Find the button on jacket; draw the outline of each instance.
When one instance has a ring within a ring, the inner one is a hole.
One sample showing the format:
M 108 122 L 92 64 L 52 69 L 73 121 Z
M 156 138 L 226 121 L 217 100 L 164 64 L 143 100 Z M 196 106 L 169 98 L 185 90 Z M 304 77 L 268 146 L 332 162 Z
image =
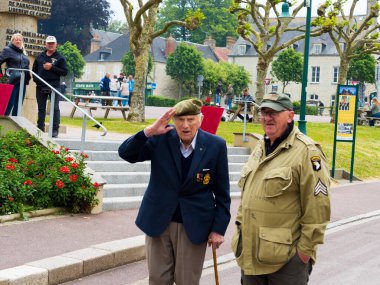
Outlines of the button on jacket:
M 313 263 L 315 262 L 317 245 L 323 243 L 324 233 L 330 218 L 330 205 L 329 194 L 330 176 L 325 157 L 319 145 L 310 138 L 301 133 L 295 126 L 289 135 L 273 152 L 266 156 L 264 140 L 260 141 L 242 170 L 239 185 L 242 189 L 242 199 L 236 219 L 237 229 L 232 241 L 232 248 L 236 256 L 237 262 L 246 275 L 258 275 L 276 272 L 283 266 L 299 251 L 310 256 Z

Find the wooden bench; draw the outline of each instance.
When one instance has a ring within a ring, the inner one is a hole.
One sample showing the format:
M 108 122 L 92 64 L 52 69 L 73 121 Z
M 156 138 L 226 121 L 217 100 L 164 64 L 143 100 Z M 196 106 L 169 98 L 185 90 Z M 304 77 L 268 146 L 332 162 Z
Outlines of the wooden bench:
M 369 121 L 372 120 L 374 120 L 376 124 L 377 121 L 380 121 L 380 117 L 367 117 L 368 123 L 369 126 Z

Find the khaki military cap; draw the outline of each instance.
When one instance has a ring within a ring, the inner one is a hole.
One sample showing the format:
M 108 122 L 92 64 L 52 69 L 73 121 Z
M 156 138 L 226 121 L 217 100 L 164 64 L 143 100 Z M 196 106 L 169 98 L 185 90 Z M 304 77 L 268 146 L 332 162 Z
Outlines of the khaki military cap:
M 174 107 L 176 111 L 176 112 L 175 116 L 179 116 L 196 115 L 201 113 L 202 102 L 200 100 L 196 99 L 190 99 L 179 102 Z
M 264 108 L 268 108 L 272 109 L 276 111 L 293 110 L 293 106 L 292 102 L 289 97 L 289 96 L 282 94 L 271 93 L 269 94 L 264 96 L 261 104 L 260 109 Z

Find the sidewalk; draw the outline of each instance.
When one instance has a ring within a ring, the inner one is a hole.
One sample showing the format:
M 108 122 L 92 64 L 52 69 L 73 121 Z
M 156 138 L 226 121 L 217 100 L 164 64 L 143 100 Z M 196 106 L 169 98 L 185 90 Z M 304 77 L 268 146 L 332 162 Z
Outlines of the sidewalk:
M 20 278 L 34 278 L 30 285 L 47 284 L 48 276 L 50 281 L 55 271 L 59 274 L 69 274 L 64 272 L 74 272 L 74 262 L 81 263 L 80 269 L 85 271 L 87 263 L 87 273 L 104 270 L 128 262 L 130 258 L 136 260 L 143 253 L 142 249 L 144 241 L 142 233 L 133 223 L 138 210 L 123 210 L 102 213 L 97 215 L 67 215 L 34 219 L 29 221 L 8 223 L 0 225 L 0 285 L 9 283 L 1 283 L 5 276 L 13 275 L 16 281 Z M 358 182 L 336 187 L 331 190 L 332 208 L 332 222 L 354 216 L 379 210 L 380 200 L 380 181 L 373 181 L 369 182 Z M 234 199 L 231 206 L 232 220 L 226 234 L 226 241 L 219 251 L 219 255 L 230 253 L 230 243 L 234 230 L 233 220 L 236 215 L 239 199 Z M 116 264 L 115 257 L 124 250 L 124 255 Z M 54 257 L 48 261 L 42 262 L 38 260 Z M 132 241 L 127 255 L 125 250 Z M 133 249 L 137 250 L 140 245 L 140 252 L 136 253 Z M 206 260 L 211 260 L 212 256 L 206 256 Z M 50 264 L 56 260 L 61 261 L 56 264 Z M 35 262 L 27 266 L 22 265 L 31 262 Z M 10 284 L 27 284 L 15 282 Z M 104 254 L 108 248 L 108 253 Z

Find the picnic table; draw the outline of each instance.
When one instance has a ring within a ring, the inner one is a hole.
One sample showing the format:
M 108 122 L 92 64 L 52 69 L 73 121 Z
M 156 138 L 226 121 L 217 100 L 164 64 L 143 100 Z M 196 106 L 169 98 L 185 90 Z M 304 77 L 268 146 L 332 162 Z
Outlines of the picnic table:
M 128 100 L 128 97 L 103 96 L 76 95 L 73 95 L 74 99 L 74 102 L 77 106 L 85 108 L 92 117 L 92 110 L 97 110 L 97 108 L 105 109 L 105 113 L 104 117 L 105 119 L 108 117 L 110 110 L 118 110 L 122 113 L 124 120 L 128 120 L 125 111 L 129 111 L 129 106 L 124 106 L 120 103 L 125 100 Z M 105 100 L 110 101 L 117 100 L 119 105 L 115 106 L 104 106 L 98 101 L 101 100 Z M 71 119 L 74 116 L 76 109 L 74 106 L 73 108 L 70 115 Z M 93 103 L 94 100 L 98 102 Z
M 235 112 L 228 110 L 226 111 L 228 115 L 232 114 L 232 117 L 228 120 L 231 122 L 233 122 L 240 113 L 243 113 L 243 117 L 244 116 L 244 112 L 245 104 L 247 104 L 247 113 L 251 112 L 252 116 L 256 115 L 255 114 L 255 104 L 258 108 L 259 106 L 252 101 L 236 100 L 234 100 L 234 104 L 235 102 L 238 106 L 238 107 Z

